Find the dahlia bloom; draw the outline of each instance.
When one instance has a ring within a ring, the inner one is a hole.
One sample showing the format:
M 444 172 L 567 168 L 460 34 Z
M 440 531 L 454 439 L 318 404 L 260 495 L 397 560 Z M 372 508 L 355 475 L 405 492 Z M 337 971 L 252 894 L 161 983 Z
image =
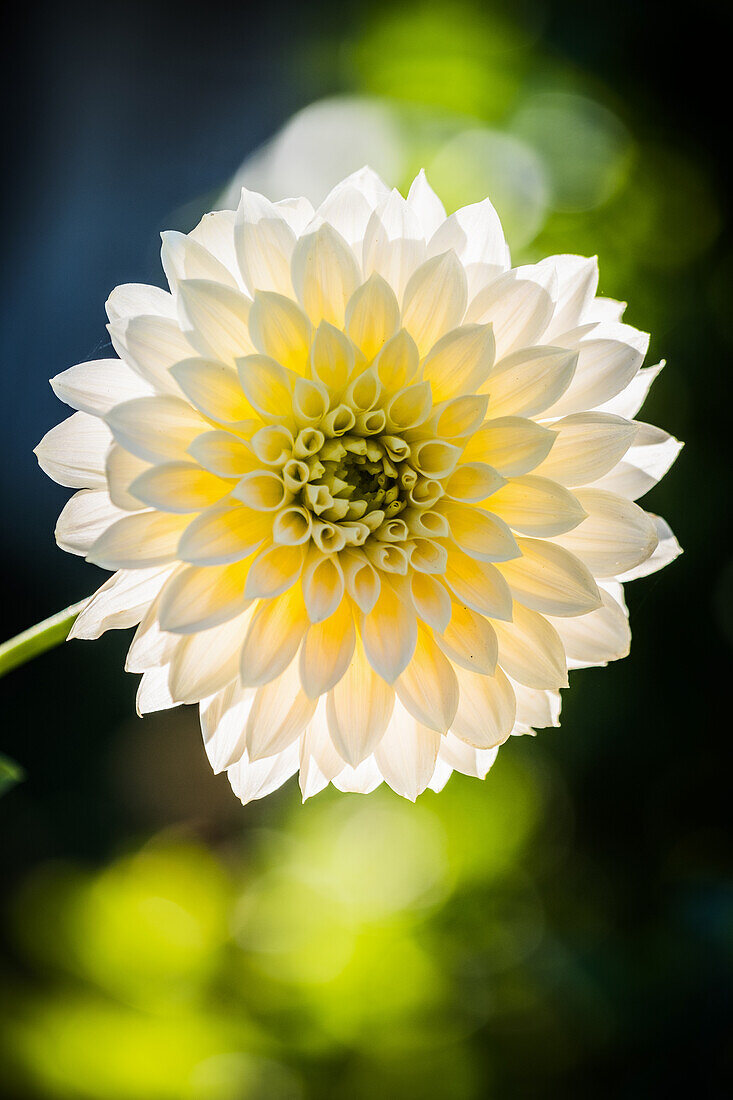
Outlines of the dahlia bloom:
M 115 358 L 82 363 L 51 380 L 56 395 L 79 411 L 46 435 L 36 450 L 41 467 L 56 481 L 79 490 L 62 510 L 55 533 L 59 546 L 115 573 L 85 605 L 71 636 L 94 639 L 107 629 L 137 626 L 125 667 L 141 674 L 139 713 L 197 702 L 207 753 L 243 802 L 270 793 L 298 770 L 304 798 L 332 783 L 341 790 L 369 792 L 384 780 L 407 799 L 443 786 L 453 770 L 483 778 L 507 737 L 556 724 L 569 669 L 607 663 L 628 653 L 630 636 L 622 583 L 665 566 L 680 550 L 666 523 L 633 503 L 665 474 L 680 445 L 662 430 L 633 420 L 662 364 L 641 369 L 649 337 L 621 322 L 623 304 L 597 296 L 597 261 L 564 255 L 513 269 L 498 217 L 489 200 L 447 215 L 421 172 L 405 199 L 366 168 L 339 184 L 316 211 L 305 198 L 274 203 L 244 189 L 238 210 L 208 213 L 190 234 L 163 233 L 162 263 L 171 291 L 143 285 L 119 286 L 106 303 Z

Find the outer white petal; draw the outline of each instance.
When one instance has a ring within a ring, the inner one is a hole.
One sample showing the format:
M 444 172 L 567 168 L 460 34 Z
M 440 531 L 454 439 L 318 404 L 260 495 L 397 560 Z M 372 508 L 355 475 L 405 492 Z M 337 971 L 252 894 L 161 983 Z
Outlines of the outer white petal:
M 295 586 L 279 597 L 259 604 L 250 626 L 242 649 L 240 676 L 245 686 L 259 686 L 269 682 L 281 673 L 291 662 L 309 625 L 309 621 L 299 586 Z
M 453 250 L 470 273 L 473 267 L 480 265 L 484 267 L 483 278 L 490 272 L 500 275 L 507 269 L 507 247 L 499 217 L 489 199 L 482 202 L 460 208 L 437 228 L 429 243 L 428 250 L 430 255 L 436 255 L 449 249 Z
M 637 435 L 637 425 L 620 417 L 594 412 L 573 414 L 550 424 L 557 435 L 549 455 L 534 471 L 538 475 L 553 479 L 565 486 L 577 486 L 595 482 L 614 467 L 626 453 Z
M 426 253 L 424 232 L 417 213 L 398 191 L 393 190 L 380 204 L 371 216 L 364 232 L 362 251 L 362 268 L 365 279 L 375 271 L 391 286 L 400 302 L 408 281 L 414 271 L 424 261 Z
M 632 502 L 613 493 L 592 488 L 576 490 L 576 495 L 588 517 L 574 530 L 559 536 L 554 541 L 581 559 L 595 576 L 616 576 L 639 565 L 650 557 L 657 545 L 658 539 L 654 524 L 644 511 Z
M 468 744 L 481 749 L 489 749 L 501 744 L 510 734 L 515 721 L 516 705 L 515 694 L 509 681 L 501 669 L 497 668 L 493 677 L 471 672 L 457 665 L 456 669 L 460 690 L 460 701 L 451 732 Z
M 332 743 L 328 729 L 328 723 L 326 711 L 326 699 L 324 695 L 318 702 L 315 713 L 308 724 L 300 741 L 300 770 L 299 781 L 304 801 L 320 791 L 337 775 L 343 770 L 344 764 Z
M 246 750 L 246 731 L 247 721 L 255 695 L 254 689 L 243 689 L 234 681 L 220 692 L 202 701 L 200 705 L 200 720 L 205 747 L 213 772 L 217 774 L 231 767 L 242 758 Z
M 234 241 L 234 227 L 237 215 L 231 210 L 220 210 L 205 214 L 189 235 L 191 239 L 199 243 L 229 271 L 236 275 L 238 271 Z
M 410 662 L 395 684 L 395 690 L 399 701 L 418 723 L 442 734 L 451 726 L 458 706 L 458 684 L 452 664 L 437 645 L 431 630 L 420 626 L 415 652 Z
M 663 430 L 647 424 L 635 424 L 636 434 L 633 445 L 624 456 L 624 460 L 603 477 L 595 482 L 593 487 L 609 490 L 632 499 L 637 499 L 660 481 L 668 471 L 682 450 L 683 444 Z
M 411 184 L 407 199 L 408 206 L 415 213 L 425 239 L 429 241 L 446 219 L 446 214 L 444 206 L 426 179 L 425 173 L 422 168 Z M 437 252 L 445 251 L 448 245 L 444 248 L 438 248 Z
M 682 549 L 666 521 L 661 517 L 647 513 L 647 517 L 652 521 L 655 527 L 658 540 L 657 547 L 647 560 L 619 575 L 617 579 L 623 582 L 630 581 L 657 571 L 670 563 L 682 553 Z
M 498 640 L 498 659 L 501 666 L 512 679 L 525 686 L 545 690 L 555 690 L 568 686 L 566 660 L 562 642 L 557 630 L 542 615 L 515 603 L 512 622 L 495 622 L 494 627 Z M 580 616 L 583 620 L 589 616 Z
M 232 272 L 201 243 L 191 236 L 174 231 L 168 231 L 161 234 L 162 241 L 161 260 L 167 279 L 174 293 L 179 279 L 201 279 L 213 281 L 237 289 L 237 282 Z
M 554 338 L 584 323 L 591 304 L 594 300 L 599 278 L 597 257 L 588 258 L 572 255 L 557 255 L 544 260 L 537 266 L 551 268 L 557 277 L 557 292 L 554 314 L 545 334 L 545 339 L 549 342 L 553 342 Z
M 168 666 L 163 666 L 149 669 L 143 673 L 136 697 L 136 709 L 138 716 L 142 717 L 146 714 L 175 707 L 179 704 L 171 695 L 168 683 Z
M 127 450 L 149 462 L 185 460 L 187 449 L 196 436 L 209 428 L 208 422 L 182 398 L 168 395 L 162 396 L 138 398 L 117 405 L 107 414 L 106 421 L 115 439 Z
M 370 755 L 380 740 L 388 724 L 394 704 L 394 691 L 374 671 L 368 661 L 361 642 L 357 639 L 354 655 L 346 673 L 328 695 L 328 723 L 332 742 L 343 760 L 352 767 L 356 767 Z
M 388 584 L 383 584 L 378 601 L 370 613 L 364 616 L 359 627 L 365 653 L 374 670 L 389 683 L 393 683 L 405 668 L 413 655 L 417 639 L 417 624 L 414 610 L 401 600 Z
M 290 264 L 296 237 L 283 212 L 262 195 L 243 189 L 237 213 L 234 234 L 235 247 L 240 271 L 246 287 L 251 294 L 256 290 L 271 290 L 287 295 L 292 293 Z
M 556 280 L 554 272 L 550 269 L 542 269 L 540 265 L 514 268 L 501 276 L 479 292 L 469 305 L 466 314 L 466 322 L 491 323 L 493 327 L 498 357 L 503 357 L 518 349 L 539 344 L 553 315 Z
M 571 618 L 553 619 L 552 623 L 562 641 L 570 667 L 585 667 L 593 665 L 604 665 L 610 661 L 625 657 L 629 651 L 631 639 L 627 612 L 603 589 L 601 595 L 603 606 L 587 615 Z
M 599 607 L 601 602 L 598 588 L 587 566 L 568 550 L 552 541 L 523 538 L 517 540 L 522 553 L 521 557 L 495 566 L 511 590 L 515 600 L 540 613 L 560 616 L 584 614 Z
M 317 325 L 323 320 L 339 327 L 343 326 L 347 303 L 361 282 L 361 275 L 354 253 L 341 235 L 327 223 L 315 231 L 300 238 L 294 250 L 292 260 L 292 280 L 298 298 L 313 324 Z
M 109 429 L 102 420 L 83 412 L 78 412 L 47 432 L 34 451 L 39 464 L 46 474 L 59 484 L 75 488 L 100 489 L 106 487 L 105 460 L 112 438 Z
M 658 364 L 640 369 L 623 390 L 614 397 L 599 406 L 597 411 L 621 416 L 628 419 L 633 419 L 637 414 L 644 403 L 652 385 L 665 365 L 665 361 L 663 360 Z
M 99 537 L 126 513 L 112 504 L 108 492 L 102 489 L 80 490 L 71 497 L 60 513 L 55 530 L 55 538 L 60 548 L 77 555 L 84 556 Z
M 624 390 L 639 371 L 649 344 L 649 336 L 627 325 L 616 323 L 602 323 L 597 325 L 583 326 L 556 338 L 558 343 L 578 352 L 578 362 L 572 382 L 561 398 L 544 412 L 547 417 L 556 417 L 599 407 Z
M 119 358 L 85 362 L 72 367 L 52 378 L 50 383 L 56 396 L 67 404 L 83 412 L 99 416 L 107 413 L 114 405 L 137 397 L 150 396 L 154 393 L 153 387 Z
M 414 339 L 421 353 L 426 354 L 439 338 L 460 324 L 464 316 L 467 298 L 466 274 L 460 262 L 451 250 L 431 258 L 414 271 L 405 288 L 403 304 L 403 326 Z
M 111 322 L 142 315 L 175 318 L 175 302 L 171 294 L 161 288 L 144 284 L 131 284 L 118 285 L 110 294 L 106 303 L 107 316 Z
M 220 691 L 237 678 L 241 649 L 254 609 L 250 607 L 241 614 L 228 622 L 207 630 L 180 638 L 170 661 L 169 685 L 172 697 L 182 703 L 194 703 Z
M 384 780 L 373 755 L 364 760 L 356 767 L 346 766 L 332 781 L 334 787 L 343 792 L 368 794 L 377 788 Z
M 247 568 L 242 562 L 227 565 L 206 567 L 188 566 L 179 566 L 167 582 L 161 594 L 158 610 L 160 625 L 165 631 L 184 634 L 211 628 L 240 614 L 247 606 L 244 591 Z
M 439 761 L 452 769 L 473 777 L 484 779 L 496 759 L 499 750 L 498 746 L 487 749 L 478 749 L 464 742 L 450 732 L 441 742 Z
M 170 575 L 171 566 L 142 570 L 116 572 L 89 600 L 71 628 L 68 638 L 92 639 L 99 638 L 107 629 L 123 629 L 138 624 Z
M 166 564 L 175 560 L 181 534 L 190 520 L 190 516 L 150 511 L 131 514 L 125 514 L 97 537 L 87 551 L 87 560 L 108 569 L 134 569 Z
M 182 333 L 177 319 L 151 316 L 135 316 L 111 322 L 108 327 L 112 343 L 119 356 L 151 384 L 157 393 L 180 393 L 177 384 L 168 372 L 173 363 L 195 354 L 195 349 Z
M 397 700 L 392 716 L 385 732 L 375 751 L 376 762 L 387 783 L 396 793 L 413 801 L 427 786 L 434 772 L 439 747 L 442 739 L 439 733 L 420 724 Z
M 180 280 L 177 287 L 177 298 L 181 326 L 188 340 L 202 356 L 221 360 L 233 365 L 237 359 L 255 350 L 249 334 L 248 318 L 251 300 L 239 291 L 209 280 L 188 278 Z M 180 355 L 179 360 L 188 357 Z
M 316 701 L 305 695 L 301 688 L 297 662 L 293 661 L 278 678 L 257 689 L 247 723 L 247 748 L 250 761 L 273 755 L 288 747 L 302 732 L 313 716 L 316 708 Z
M 227 770 L 227 775 L 234 792 L 243 804 L 266 796 L 278 788 L 298 770 L 298 743 L 294 742 L 280 754 L 257 761 L 249 761 L 246 752 L 239 761 Z

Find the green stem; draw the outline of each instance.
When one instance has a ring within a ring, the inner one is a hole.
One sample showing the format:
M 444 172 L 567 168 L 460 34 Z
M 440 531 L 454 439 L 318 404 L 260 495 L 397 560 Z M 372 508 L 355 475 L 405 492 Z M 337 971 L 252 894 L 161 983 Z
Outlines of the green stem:
M 0 677 L 17 667 L 66 640 L 76 619 L 89 599 L 85 599 L 44 620 L 0 645 Z

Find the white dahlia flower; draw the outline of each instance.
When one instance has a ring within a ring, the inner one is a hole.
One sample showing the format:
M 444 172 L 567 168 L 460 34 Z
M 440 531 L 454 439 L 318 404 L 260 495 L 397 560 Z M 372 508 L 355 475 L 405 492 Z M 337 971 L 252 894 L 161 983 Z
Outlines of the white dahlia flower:
M 244 189 L 238 210 L 209 213 L 190 234 L 164 233 L 162 260 L 171 291 L 143 285 L 118 286 L 107 302 L 111 340 L 120 358 L 83 363 L 52 379 L 55 394 L 79 411 L 47 434 L 35 452 L 43 469 L 59 483 L 79 489 L 61 513 L 55 533 L 59 547 L 115 572 L 83 609 L 71 636 L 93 639 L 107 629 L 138 625 L 125 667 L 141 675 L 139 712 L 198 702 L 207 753 L 243 802 L 266 795 L 299 769 L 304 798 L 332 783 L 341 790 L 369 792 L 384 780 L 407 799 L 443 786 L 453 769 L 483 778 L 506 738 L 556 724 L 569 668 L 604 664 L 627 654 L 630 636 L 621 583 L 661 568 L 680 551 L 666 523 L 633 503 L 667 471 L 680 445 L 662 430 L 633 420 L 660 366 L 641 369 L 649 337 L 621 322 L 622 304 L 596 296 L 597 261 L 568 255 L 513 269 L 498 217 L 489 200 L 447 215 L 421 172 L 405 199 L 366 168 L 339 184 L 315 212 L 305 198 L 274 203 Z

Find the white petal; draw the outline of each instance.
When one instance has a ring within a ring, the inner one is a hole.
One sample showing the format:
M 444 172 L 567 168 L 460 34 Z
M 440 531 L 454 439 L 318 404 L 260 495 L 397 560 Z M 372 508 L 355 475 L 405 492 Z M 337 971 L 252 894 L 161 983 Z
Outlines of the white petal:
M 665 520 L 658 516 L 647 513 L 647 517 L 652 521 L 655 527 L 658 540 L 657 547 L 649 558 L 635 567 L 620 575 L 617 579 L 624 582 L 648 575 L 660 569 L 669 564 L 683 552 L 680 545 Z
M 490 325 L 465 325 L 454 329 L 441 338 L 433 347 L 423 363 L 423 379 L 430 382 L 434 403 L 440 402 L 460 395 L 476 393 L 486 380 L 494 363 L 495 347 L 493 332 Z
M 446 213 L 443 204 L 426 179 L 425 173 L 422 168 L 412 183 L 406 200 L 409 207 L 415 214 L 422 230 L 423 237 L 427 240 L 431 238 L 446 219 Z M 453 245 L 447 245 L 442 248 L 438 248 L 438 252 L 444 251 Z
M 171 294 L 155 286 L 131 283 L 117 286 L 110 294 L 106 303 L 107 316 L 111 322 L 141 315 L 152 316 L 175 317 L 175 303 Z
M 416 213 L 397 190 L 393 190 L 382 202 L 370 218 L 364 233 L 362 255 L 363 276 L 368 277 L 375 271 L 391 286 L 397 297 L 401 301 L 407 282 L 415 270 L 425 259 L 425 237 L 421 223 Z
M 622 462 L 594 484 L 594 488 L 606 489 L 632 499 L 636 499 L 660 481 L 677 458 L 682 448 L 683 444 L 661 429 L 645 424 L 634 424 L 635 434 L 633 445 L 627 452 Z
M 137 398 L 114 407 L 107 415 L 106 420 L 115 439 L 127 450 L 147 461 L 154 462 L 186 459 L 186 449 L 199 433 L 206 431 L 209 425 L 183 398 L 167 395 L 162 396 Z
M 451 215 L 436 231 L 429 244 L 429 255 L 435 255 L 452 248 L 465 267 L 478 264 L 486 265 L 498 275 L 507 268 L 507 247 L 499 216 L 488 198 L 479 203 L 463 207 Z
M 581 489 L 575 492 L 588 517 L 574 530 L 558 537 L 555 541 L 581 559 L 595 576 L 616 576 L 639 565 L 650 557 L 658 542 L 656 530 L 653 523 L 643 510 L 629 500 L 603 490 Z
M 556 629 L 541 615 L 515 602 L 512 622 L 495 622 L 495 629 L 498 640 L 498 657 L 500 665 L 511 678 L 528 687 L 546 690 L 555 690 L 568 685 L 565 653 L 561 639 Z M 577 622 L 589 616 L 570 620 L 557 620 Z
M 498 754 L 498 746 L 488 749 L 477 749 L 461 740 L 450 732 L 441 742 L 439 760 L 452 769 L 473 777 L 484 779 L 494 762 Z
M 220 361 L 200 358 L 191 358 L 173 365 L 171 373 L 190 402 L 206 417 L 225 425 L 235 425 L 257 416 L 255 410 L 251 407 L 244 394 L 236 370 Z
M 208 629 L 236 616 L 246 609 L 248 603 L 244 595 L 247 566 L 240 562 L 228 565 L 204 567 L 189 566 L 179 567 L 166 583 L 161 595 L 158 612 L 161 628 L 168 632 L 183 634 Z
M 164 511 L 186 514 L 206 508 L 216 503 L 232 489 L 234 483 L 219 478 L 192 462 L 170 462 L 151 467 L 136 477 L 130 486 L 130 493 L 145 505 Z
M 298 743 L 294 742 L 288 748 L 279 754 L 256 761 L 250 762 L 245 752 L 240 760 L 227 770 L 227 776 L 234 792 L 243 804 L 253 800 L 263 798 L 278 788 L 298 770 Z
M 342 600 L 336 610 L 327 618 L 310 626 L 303 641 L 300 654 L 300 676 L 304 691 L 312 698 L 316 698 L 331 689 L 344 675 L 353 655 L 355 643 L 355 631 L 352 612 L 348 600 Z
M 567 550 L 553 542 L 543 540 L 522 538 L 517 540 L 523 556 L 497 566 L 517 601 L 540 613 L 560 616 L 584 614 L 600 606 L 601 601 L 597 586 L 587 566 Z
M 220 692 L 205 700 L 200 705 L 200 721 L 206 752 L 213 771 L 217 774 L 231 767 L 242 758 L 246 750 L 246 728 L 255 693 L 252 689 L 243 689 L 234 681 Z
M 306 372 L 311 339 L 311 325 L 304 313 L 294 301 L 274 292 L 257 291 L 255 295 L 249 318 L 249 328 L 252 341 L 258 351 L 300 375 Z
M 109 430 L 104 422 L 83 412 L 77 412 L 47 433 L 34 450 L 40 466 L 46 474 L 59 484 L 75 488 L 100 489 L 106 487 L 105 460 L 112 438 Z
M 553 294 L 556 288 L 554 273 L 537 265 L 517 268 L 505 273 L 478 293 L 468 307 L 466 314 L 466 322 L 490 323 L 493 327 L 498 357 L 503 357 L 518 349 L 538 345 L 552 317 L 554 307 Z
M 373 756 L 363 760 L 355 769 L 348 765 L 332 779 L 333 786 L 342 792 L 367 794 L 376 789 L 384 780 Z
M 556 417 L 599 407 L 626 388 L 638 372 L 648 348 L 649 336 L 627 325 L 615 323 L 602 323 L 595 326 L 584 326 L 557 338 L 561 345 L 578 352 L 578 364 L 571 384 L 556 404 L 546 409 L 545 415 Z
M 182 328 L 188 340 L 202 356 L 233 364 L 236 359 L 255 351 L 249 334 L 248 319 L 251 301 L 239 291 L 208 280 L 200 279 L 185 279 L 178 283 L 177 299 Z
M 316 702 L 305 695 L 301 688 L 297 662 L 293 661 L 278 678 L 257 689 L 247 723 L 247 749 L 250 760 L 255 760 L 281 752 L 300 736 L 316 710 Z
M 514 477 L 527 473 L 537 467 L 549 453 L 555 438 L 553 431 L 522 417 L 508 416 L 487 421 L 470 439 L 463 455 L 464 461 L 476 460 L 487 463 L 503 477 Z
M 417 639 L 417 625 L 415 612 L 400 600 L 390 585 L 383 582 L 379 598 L 371 612 L 363 617 L 360 628 L 364 650 L 374 670 L 389 683 L 394 682 L 409 662 L 414 652 Z
M 177 554 L 182 561 L 202 566 L 222 565 L 248 558 L 270 533 L 272 519 L 265 514 L 247 508 L 237 502 L 233 504 L 226 500 L 211 507 L 190 521 L 181 538 Z
M 241 679 L 244 686 L 260 686 L 275 678 L 289 665 L 298 649 L 309 623 L 300 587 L 296 585 L 279 597 L 259 604 L 248 631 L 241 654 Z
M 116 404 L 138 397 L 152 395 L 154 391 L 151 385 L 120 359 L 105 359 L 82 363 L 70 368 L 51 379 L 50 383 L 56 396 L 67 404 L 83 412 L 103 416 Z
M 301 238 L 295 248 L 292 260 L 292 277 L 295 290 L 304 310 L 315 325 L 324 320 L 339 327 L 343 325 L 347 303 L 357 288 L 361 280 L 359 269 L 353 253 L 344 239 L 331 226 L 324 224 L 319 229 Z
M 100 489 L 80 490 L 67 502 L 59 516 L 55 530 L 55 538 L 60 548 L 68 552 L 82 556 L 86 555 L 96 539 L 126 513 L 113 505 L 107 492 Z
M 87 560 L 108 569 L 138 569 L 171 562 L 176 558 L 180 535 L 191 517 L 167 513 L 147 511 L 133 514 L 127 514 L 110 526 L 96 539 L 87 552 Z
M 570 386 L 577 364 L 577 352 L 555 347 L 536 346 L 523 348 L 506 356 L 496 364 L 481 389 L 489 395 L 489 415 L 493 418 L 510 416 L 515 417 L 533 416 L 552 406 Z
M 492 511 L 514 530 L 530 536 L 545 537 L 561 534 L 579 526 L 586 514 L 577 497 L 548 477 L 538 477 L 533 474 L 511 479 L 493 494 L 487 504 Z
M 445 580 L 460 602 L 475 611 L 493 618 L 507 619 L 511 617 L 511 596 L 509 588 L 504 578 L 495 565 L 485 562 L 475 560 L 458 550 L 451 550 L 448 557 L 448 565 L 445 572 Z
M 473 506 L 449 502 L 441 504 L 441 511 L 446 517 L 450 525 L 451 536 L 456 545 L 473 559 L 490 562 L 506 561 L 519 555 L 519 550 L 515 539 L 502 517 Z M 488 502 L 493 510 L 493 495 Z
M 143 675 L 140 682 L 136 698 L 136 711 L 139 716 L 175 707 L 179 704 L 171 695 L 168 683 L 168 666 L 147 670 Z
M 183 279 L 200 279 L 217 282 L 236 289 L 237 282 L 230 270 L 215 257 L 202 243 L 191 236 L 175 231 L 168 231 L 161 234 L 162 241 L 161 258 L 163 267 L 171 289 L 175 292 L 177 281 Z
M 554 313 L 544 337 L 551 343 L 555 337 L 576 327 L 585 321 L 587 312 L 594 299 L 598 283 L 598 266 L 597 257 L 589 258 L 572 255 L 557 255 L 544 260 L 537 266 L 551 268 L 557 277 L 557 293 Z
M 188 236 L 200 244 L 230 272 L 237 273 L 238 267 L 234 243 L 234 228 L 236 217 L 235 212 L 231 210 L 219 210 L 205 214 L 197 225 Z
M 636 425 L 622 418 L 595 412 L 573 414 L 552 423 L 551 429 L 558 433 L 550 454 L 534 472 L 568 486 L 578 486 L 594 482 L 614 467 L 628 450 L 637 432 Z
M 150 569 L 117 572 L 97 590 L 85 606 L 74 623 L 69 634 L 69 638 L 92 639 L 99 638 L 107 629 L 122 629 L 137 625 L 159 593 L 170 573 L 170 567 L 155 567 Z
M 665 365 L 665 360 L 655 365 L 640 369 L 623 390 L 610 400 L 599 406 L 597 411 L 618 415 L 628 419 L 634 418 L 646 400 L 650 387 Z
M 241 649 L 254 609 L 250 607 L 237 617 L 208 630 L 181 637 L 171 659 L 170 665 L 169 684 L 172 697 L 183 704 L 197 702 L 223 689 L 237 677 Z
M 242 277 L 251 294 L 256 290 L 271 290 L 288 296 L 292 291 L 290 272 L 290 263 L 295 243 L 295 234 L 280 210 L 262 195 L 243 189 L 234 231 L 235 248 Z
M 450 622 L 442 634 L 436 634 L 435 640 L 446 655 L 454 662 L 472 671 L 492 676 L 497 663 L 498 645 L 496 633 L 491 623 L 484 616 L 455 601 Z
M 160 393 L 179 393 L 178 387 L 168 369 L 176 362 L 195 354 L 195 349 L 182 333 L 178 321 L 171 318 L 148 316 L 138 316 L 111 322 L 108 328 L 114 348 L 121 357 Z
M 571 667 L 585 667 L 593 665 L 603 665 L 610 661 L 625 657 L 629 651 L 631 636 L 626 611 L 606 591 L 601 591 L 603 606 L 597 610 L 586 615 L 573 618 L 552 619 L 552 622 L 562 642 Z
M 434 773 L 438 750 L 442 740 L 440 734 L 422 725 L 396 701 L 392 716 L 385 732 L 375 751 L 375 760 L 387 783 L 398 794 L 414 802 L 418 795 L 424 791 Z
M 465 271 L 453 251 L 448 251 L 429 259 L 416 270 L 410 278 L 405 289 L 403 307 L 403 325 L 413 338 L 422 354 L 426 354 L 441 337 L 461 323 L 465 312 L 467 296 Z
M 417 722 L 441 734 L 446 732 L 451 725 L 458 705 L 458 683 L 452 665 L 438 647 L 429 629 L 420 626 L 415 651 L 410 662 L 394 684 L 397 697 Z
M 358 638 L 354 654 L 345 674 L 328 695 L 328 721 L 331 738 L 335 747 L 345 762 L 354 768 L 368 757 L 381 739 L 391 716 L 394 703 L 394 691 L 373 669 Z
M 482 675 L 457 666 L 455 670 L 459 683 L 460 697 L 458 709 L 451 730 L 459 739 L 477 748 L 488 749 L 501 744 L 509 735 L 514 724 L 516 709 L 515 694 L 509 681 L 500 668 L 491 676 Z

